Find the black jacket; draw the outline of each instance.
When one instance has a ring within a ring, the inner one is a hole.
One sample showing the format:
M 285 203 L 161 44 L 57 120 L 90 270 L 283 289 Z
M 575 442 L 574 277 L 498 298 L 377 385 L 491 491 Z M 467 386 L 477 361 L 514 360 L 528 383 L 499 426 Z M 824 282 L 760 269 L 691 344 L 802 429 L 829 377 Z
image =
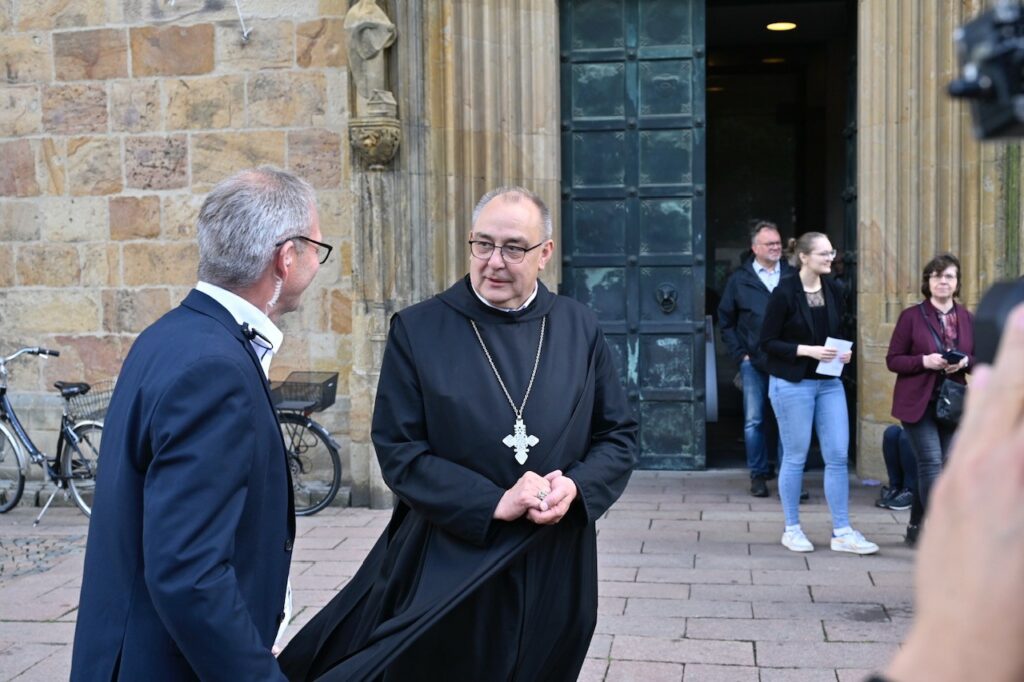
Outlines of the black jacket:
M 731 275 L 726 285 L 718 310 L 719 320 L 722 339 L 730 355 L 739 364 L 745 355 L 749 356 L 753 365 L 761 371 L 767 371 L 765 355 L 759 346 L 760 334 L 766 307 L 771 293 L 758 276 L 754 268 L 755 259 L 751 258 Z M 793 267 L 783 260 L 779 262 L 780 280 L 795 271 Z
M 800 357 L 796 355 L 798 345 L 815 345 L 813 333 L 813 322 L 800 277 L 794 273 L 782 278 L 779 285 L 770 296 L 761 330 L 760 347 L 767 356 L 767 371 L 771 375 L 794 382 L 802 380 L 811 366 L 816 366 L 818 361 L 808 357 Z M 828 276 L 821 278 L 828 317 L 828 335 L 835 338 L 851 339 L 842 322 L 845 312 L 841 287 Z

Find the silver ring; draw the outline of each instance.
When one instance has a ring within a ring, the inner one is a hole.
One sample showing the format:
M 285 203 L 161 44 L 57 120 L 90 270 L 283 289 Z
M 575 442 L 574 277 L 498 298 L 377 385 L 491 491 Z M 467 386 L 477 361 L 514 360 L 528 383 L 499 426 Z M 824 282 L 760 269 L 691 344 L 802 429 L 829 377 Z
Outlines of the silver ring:
M 545 491 L 539 491 L 536 496 L 539 500 L 543 501 L 549 493 Z

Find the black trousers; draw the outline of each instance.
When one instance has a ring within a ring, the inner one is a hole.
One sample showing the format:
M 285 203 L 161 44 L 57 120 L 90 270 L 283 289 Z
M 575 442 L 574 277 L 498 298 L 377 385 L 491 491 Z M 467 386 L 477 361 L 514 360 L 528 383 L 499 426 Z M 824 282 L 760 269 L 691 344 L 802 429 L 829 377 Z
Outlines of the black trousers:
M 932 487 L 937 479 L 947 458 L 955 427 L 938 422 L 935 418 L 935 402 L 933 399 L 928 405 L 922 418 L 915 423 L 901 422 L 909 437 L 916 457 L 918 474 L 917 479 L 918 494 L 915 495 L 910 517 L 910 523 L 915 525 L 921 523 L 927 509 L 929 495 Z

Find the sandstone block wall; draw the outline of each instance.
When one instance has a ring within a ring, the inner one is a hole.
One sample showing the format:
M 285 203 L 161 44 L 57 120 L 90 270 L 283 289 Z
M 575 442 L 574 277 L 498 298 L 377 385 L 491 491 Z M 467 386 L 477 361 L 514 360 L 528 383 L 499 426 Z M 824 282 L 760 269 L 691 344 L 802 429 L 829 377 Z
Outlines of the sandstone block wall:
M 345 444 L 352 322 L 350 197 L 348 172 L 346 48 L 342 22 L 349 3 L 330 0 L 246 0 L 240 4 L 251 38 L 244 43 L 234 3 L 193 0 L 0 0 L 0 354 L 28 344 L 59 348 L 62 357 L 41 362 L 31 357 L 15 366 L 11 391 L 43 448 L 54 449 L 60 405 L 50 387 L 56 379 L 92 381 L 114 376 L 138 332 L 178 303 L 196 280 L 195 217 L 206 192 L 219 180 L 238 169 L 268 163 L 294 170 L 317 188 L 324 239 L 337 248 L 307 293 L 303 310 L 284 319 L 285 343 L 271 374 L 278 379 L 299 368 L 340 372 L 338 404 L 321 417 Z

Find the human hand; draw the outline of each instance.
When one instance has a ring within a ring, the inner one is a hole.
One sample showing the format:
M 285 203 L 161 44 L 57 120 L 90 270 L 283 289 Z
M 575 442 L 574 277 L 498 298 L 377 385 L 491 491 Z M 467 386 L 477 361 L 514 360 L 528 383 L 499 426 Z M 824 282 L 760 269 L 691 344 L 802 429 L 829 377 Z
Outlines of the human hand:
M 556 471 L 547 476 L 551 484 L 551 491 L 541 502 L 539 509 L 532 509 L 527 512 L 527 519 L 539 525 L 549 525 L 557 523 L 564 517 L 578 493 L 576 485 L 571 479 L 562 475 L 560 471 Z
M 839 359 L 842 364 L 848 364 L 852 359 L 852 351 L 847 351 L 839 354 Z
M 926 369 L 939 371 L 944 370 L 948 367 L 947 361 L 938 353 L 933 353 L 922 356 L 922 364 Z
M 966 356 L 957 363 L 952 365 L 947 364 L 947 366 L 944 370 L 946 374 L 952 374 L 956 373 L 965 369 L 968 363 L 968 359 Z
M 967 394 L 966 407 L 946 469 L 929 497 L 928 516 L 917 555 L 915 620 L 904 647 L 897 653 L 886 674 L 902 682 L 925 680 L 940 682 L 969 679 L 1005 682 L 1024 679 L 1024 608 L 1024 580 L 1024 506 L 1019 502 L 1024 496 L 1024 305 L 1018 305 L 1009 315 L 994 367 L 977 367 Z
M 799 345 L 798 348 L 798 355 L 803 355 L 824 362 L 829 362 L 836 358 L 838 354 L 838 349 L 824 346 Z
M 512 521 L 521 517 L 530 509 L 540 509 L 542 499 L 537 495 L 542 492 L 545 496 L 551 492 L 551 484 L 549 479 L 529 470 L 522 475 L 515 485 L 504 493 L 494 511 L 493 518 L 499 520 Z M 547 476 L 555 474 L 561 476 L 561 471 L 557 471 Z

